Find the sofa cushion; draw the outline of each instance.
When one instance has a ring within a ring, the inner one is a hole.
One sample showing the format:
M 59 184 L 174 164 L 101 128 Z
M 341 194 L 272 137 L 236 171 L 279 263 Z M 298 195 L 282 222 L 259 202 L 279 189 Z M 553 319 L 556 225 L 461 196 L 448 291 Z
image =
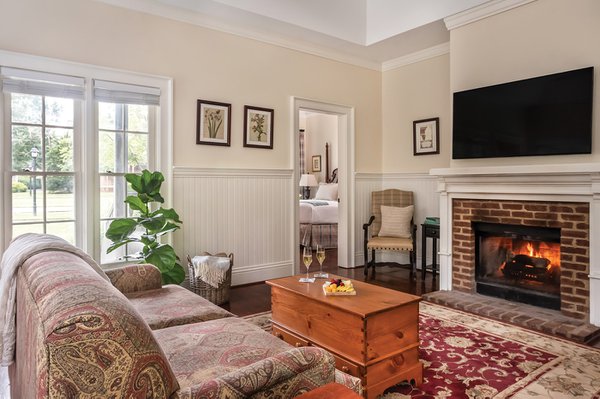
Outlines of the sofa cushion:
M 162 287 L 162 279 L 160 271 L 157 267 L 151 264 L 134 264 L 130 265 L 126 265 L 111 269 L 105 272 L 113 285 L 120 291 L 124 293 L 154 289 L 158 289 Z
M 25 352 L 35 343 L 18 340 L 16 367 L 30 367 L 26 364 L 33 361 L 44 362 L 35 366 L 38 371 L 38 375 L 13 374 L 26 379 L 11 381 L 11 385 L 27 385 L 35 381 L 38 385 L 38 397 L 75 397 L 79 393 L 85 393 L 90 397 L 168 397 L 179 388 L 164 354 L 147 325 L 122 294 L 81 259 L 71 253 L 60 251 L 48 251 L 33 256 L 24 263 L 19 273 L 20 286 L 25 286 L 26 295 L 21 296 L 27 303 L 19 305 L 32 310 L 31 315 L 16 327 L 20 330 L 38 330 L 38 334 L 17 336 L 26 339 L 42 339 L 46 356 L 36 359 L 34 354 L 19 352 L 21 347 Z M 13 389 L 13 397 L 23 397 L 16 395 L 19 389 Z
M 254 325 L 238 318 L 225 318 L 194 324 L 177 326 L 154 331 L 155 336 L 170 362 L 173 371 L 181 387 L 192 386 L 210 379 L 224 375 L 230 372 L 292 348 L 291 346 Z
M 205 299 L 182 287 L 177 285 L 166 285 L 161 288 L 151 290 L 131 292 L 125 294 L 133 306 L 153 330 L 185 324 L 189 324 L 216 319 L 231 317 L 234 315 Z

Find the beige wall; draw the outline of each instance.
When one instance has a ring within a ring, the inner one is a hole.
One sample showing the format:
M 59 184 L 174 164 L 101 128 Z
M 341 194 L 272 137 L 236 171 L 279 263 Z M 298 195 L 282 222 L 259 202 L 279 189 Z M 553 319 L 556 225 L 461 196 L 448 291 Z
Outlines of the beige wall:
M 329 142 L 329 157 L 330 175 L 332 170 L 338 167 L 338 141 L 337 137 L 338 133 L 338 118 L 334 115 L 311 113 L 306 117 L 305 144 L 305 163 L 308 173 L 313 173 L 318 182 L 325 182 L 326 178 L 326 169 L 325 144 Z M 312 155 L 321 155 L 321 172 L 312 172 Z M 312 189 L 315 194 L 317 189 Z
M 600 0 L 539 0 L 451 31 L 451 53 L 382 73 L 183 23 L 114 7 L 92 1 L 64 0 L 0 0 L 2 14 L 12 14 L 0 26 L 0 49 L 14 51 L 173 77 L 174 83 L 174 166 L 242 168 L 292 168 L 291 148 L 290 95 L 356 107 L 356 171 L 361 172 L 426 172 L 433 167 L 600 161 L 600 138 L 594 137 L 594 155 L 527 157 L 451 161 L 451 92 L 587 66 L 596 66 L 596 80 L 600 79 L 600 55 L 595 38 L 600 38 Z M 232 103 L 232 147 L 195 145 L 196 102 L 198 98 Z M 275 108 L 274 150 L 248 149 L 242 146 L 243 108 L 245 104 Z M 413 156 L 412 120 L 440 116 L 440 155 Z M 600 115 L 600 101 L 595 101 L 594 128 L 598 126 Z M 596 85 L 597 99 L 600 86 Z
M 449 73 L 449 55 L 447 54 L 416 63 L 411 64 L 392 70 L 384 72 L 382 78 L 382 108 L 383 145 L 382 152 L 383 161 L 382 168 L 383 173 L 404 172 L 427 172 L 432 168 L 448 167 L 450 159 L 451 135 Z M 413 121 L 440 117 L 440 154 L 413 156 Z
M 595 66 L 595 91 L 593 153 L 589 155 L 501 158 L 482 160 L 462 160 L 452 161 L 452 166 L 468 166 L 491 165 L 567 163 L 576 162 L 600 162 L 600 134 L 598 130 L 600 119 L 600 65 L 599 41 L 600 37 L 600 1 L 596 0 L 539 0 L 520 7 L 470 24 L 451 31 L 451 62 L 450 66 L 451 78 L 450 82 L 452 91 L 462 90 L 590 66 Z
M 379 171 L 381 167 L 381 85 L 379 72 L 348 65 L 299 52 L 180 22 L 118 8 L 92 1 L 72 0 L 0 0 L 2 15 L 11 15 L 0 23 L 0 49 L 172 77 L 174 82 L 174 166 L 187 166 L 238 168 L 293 168 L 290 148 L 292 135 L 290 96 L 296 96 L 355 107 L 356 117 L 356 171 Z M 231 147 L 195 145 L 197 98 L 232 103 L 232 130 Z M 243 148 L 243 107 L 247 104 L 275 109 L 274 150 Z

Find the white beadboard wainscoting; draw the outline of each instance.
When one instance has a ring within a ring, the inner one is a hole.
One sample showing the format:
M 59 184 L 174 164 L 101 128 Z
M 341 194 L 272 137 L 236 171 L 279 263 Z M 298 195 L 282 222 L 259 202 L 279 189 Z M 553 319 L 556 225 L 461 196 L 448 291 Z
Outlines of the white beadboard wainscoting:
M 232 286 L 286 276 L 293 274 L 293 228 L 292 189 L 293 169 L 219 169 L 174 167 L 173 197 L 174 207 L 180 215 L 183 225 L 182 229 L 176 232 L 174 238 L 174 248 L 186 265 L 184 257 L 188 254 L 193 256 L 204 251 L 213 253 L 222 251 L 234 253 L 234 267 L 232 271 Z
M 173 173 L 173 203 L 183 222 L 182 229 L 174 233 L 173 244 L 187 271 L 186 255 L 194 256 L 204 251 L 213 253 L 222 251 L 235 254 L 232 276 L 232 285 L 245 284 L 293 274 L 294 234 L 294 200 L 293 169 L 224 169 L 175 167 Z M 370 217 L 370 196 L 372 191 L 391 188 L 413 191 L 415 195 L 415 221 L 420 225 L 426 216 L 437 216 L 439 211 L 439 199 L 436 179 L 427 174 L 389 173 L 356 173 L 355 178 L 355 232 L 356 242 L 355 265 L 363 265 L 363 233 L 362 226 Z M 383 260 L 407 263 L 406 254 L 382 253 Z M 418 233 L 417 263 L 420 267 L 420 227 Z
M 437 191 L 437 177 L 424 173 L 356 173 L 356 194 L 355 208 L 356 216 L 356 244 L 355 265 L 364 265 L 363 242 L 363 234 L 362 225 L 367 222 L 370 215 L 370 196 L 372 191 L 394 188 L 414 192 L 415 210 L 414 221 L 418 225 L 417 234 L 417 267 L 420 268 L 421 262 L 421 226 L 426 216 L 439 216 L 439 195 Z M 403 253 L 379 252 L 377 256 L 377 261 L 392 261 L 402 263 L 408 263 L 408 255 Z M 427 254 L 427 264 L 431 263 L 431 243 L 429 243 Z

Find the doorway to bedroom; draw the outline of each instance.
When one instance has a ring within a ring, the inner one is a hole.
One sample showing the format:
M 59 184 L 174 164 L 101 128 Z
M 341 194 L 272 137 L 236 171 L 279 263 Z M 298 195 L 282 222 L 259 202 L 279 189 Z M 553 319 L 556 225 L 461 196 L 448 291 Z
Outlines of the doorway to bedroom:
M 318 260 L 325 256 L 324 264 L 329 265 L 333 261 L 337 262 L 339 205 L 338 174 L 338 115 L 303 109 L 299 111 L 298 153 L 300 178 L 299 187 L 299 246 L 301 252 L 306 247 L 310 247 Z M 319 269 L 319 264 L 310 267 L 315 271 Z
M 293 123 L 294 134 L 291 148 L 293 152 L 294 166 L 293 194 L 294 212 L 294 272 L 306 271 L 300 260 L 301 245 L 316 247 L 318 243 L 326 246 L 329 254 L 329 261 L 334 261 L 336 266 L 353 269 L 355 261 L 354 250 L 355 246 L 354 205 L 354 109 L 351 107 L 292 97 Z M 318 271 L 319 266 L 316 260 L 310 268 L 311 272 Z M 306 204 L 301 211 L 300 206 L 304 201 L 311 202 Z M 330 265 L 326 258 L 324 265 Z

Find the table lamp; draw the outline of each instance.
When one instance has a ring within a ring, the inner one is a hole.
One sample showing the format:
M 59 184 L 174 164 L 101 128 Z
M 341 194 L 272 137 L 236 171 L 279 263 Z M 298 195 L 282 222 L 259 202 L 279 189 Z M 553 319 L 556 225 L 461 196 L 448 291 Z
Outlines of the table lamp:
M 310 197 L 310 188 L 308 187 L 318 186 L 317 180 L 313 174 L 302 174 L 299 182 L 299 186 L 304 187 L 303 198 L 304 199 L 306 199 Z

